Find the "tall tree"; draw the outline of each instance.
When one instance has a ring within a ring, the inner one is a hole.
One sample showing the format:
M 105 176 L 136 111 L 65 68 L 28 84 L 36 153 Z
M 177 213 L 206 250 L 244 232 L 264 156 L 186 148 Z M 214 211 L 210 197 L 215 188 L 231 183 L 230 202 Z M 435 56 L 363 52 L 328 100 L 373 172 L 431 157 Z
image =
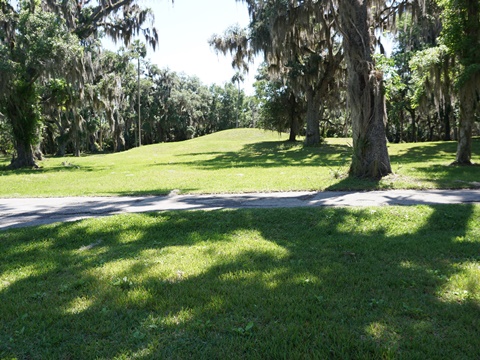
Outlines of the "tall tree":
M 130 53 L 133 58 L 137 60 L 137 103 L 138 125 L 138 146 L 141 146 L 142 140 L 141 142 L 142 137 L 141 132 L 142 127 L 141 126 L 141 116 L 140 81 L 140 70 L 141 58 L 145 58 L 146 54 L 146 46 L 138 40 L 135 40 L 133 44 L 131 44 L 130 49 Z
M 81 50 L 76 36 L 67 31 L 66 23 L 51 12 L 43 11 L 33 2 L 20 2 L 20 10 L 15 10 L 9 3 L 4 3 L 0 9 L 2 15 L 0 19 L 0 105 L 6 117 L 12 126 L 16 153 L 10 166 L 15 167 L 36 167 L 34 147 L 39 141 L 41 115 L 39 106 L 38 79 L 44 75 L 52 75 L 59 69 L 71 74 L 71 69 L 76 66 L 81 68 Z
M 452 75 L 452 56 L 439 46 L 438 41 L 441 29 L 440 15 L 441 11 L 435 1 L 427 0 L 424 4 L 424 10 L 418 13 L 411 11 L 402 13 L 394 29 L 394 48 L 390 59 L 383 58 L 382 64 L 390 63 L 386 70 L 382 69 L 385 73 L 387 98 L 389 140 L 397 142 L 440 139 L 449 140 L 454 132 L 455 114 L 453 110 L 454 98 Z
M 472 145 L 472 128 L 475 118 L 475 114 L 479 112 L 480 96 L 480 2 L 477 0 L 443 0 L 439 2 L 443 8 L 442 16 L 443 26 L 442 34 L 444 43 L 449 47 L 461 66 L 460 73 L 457 79 L 457 84 L 460 111 L 459 118 L 458 141 L 456 157 L 456 163 L 462 165 L 467 165 L 471 164 Z
M 245 65 L 252 58 L 252 54 L 263 53 L 268 71 L 282 81 L 289 89 L 290 95 L 296 97 L 295 101 L 288 102 L 294 104 L 305 100 L 307 105 L 306 118 L 307 129 L 305 143 L 309 145 L 316 145 L 320 143 L 319 122 L 324 110 L 327 94 L 334 86 L 337 72 L 343 59 L 343 55 L 336 42 L 338 35 L 335 30 L 332 13 L 333 9 L 327 2 L 298 2 L 245 0 L 248 6 L 251 18 L 248 30 L 231 27 L 221 36 L 214 36 L 211 41 L 212 46 L 224 53 L 228 51 L 234 56 L 233 65 L 239 67 Z M 294 131 L 295 127 L 291 127 L 291 134 L 295 135 Z
M 353 140 L 353 156 L 349 174 L 359 177 L 380 178 L 392 172 L 386 142 L 386 113 L 383 83 L 383 74 L 374 68 L 372 39 L 373 23 L 371 7 L 374 6 L 369 1 L 355 0 L 338 0 L 339 16 L 339 22 L 343 38 L 343 45 L 347 66 L 347 74 L 348 78 L 347 93 L 352 120 Z
M 289 131 L 289 141 L 294 142 L 301 129 L 304 125 L 305 109 L 305 100 L 301 98 L 297 98 L 290 87 L 285 85 L 281 79 L 268 72 L 266 63 L 259 68 L 254 85 L 256 97 L 260 103 L 260 109 L 258 125 L 265 129 L 281 132 Z
M 268 1 L 244 0 L 249 6 L 251 22 L 263 25 L 269 19 L 273 19 L 274 27 L 266 27 L 272 39 L 269 53 L 276 54 L 289 53 L 281 44 L 289 44 L 284 39 L 302 39 L 288 49 L 302 53 L 300 49 L 311 49 L 308 42 L 301 38 L 302 30 L 314 35 L 317 26 L 321 29 L 317 32 L 320 36 L 314 39 L 320 48 L 325 47 L 331 55 L 334 48 L 334 40 L 338 38 L 334 30 L 339 29 L 343 40 L 343 53 L 346 59 L 348 75 L 348 101 L 353 127 L 353 156 L 350 172 L 352 176 L 379 178 L 392 172 L 386 142 L 386 133 L 385 129 L 386 115 L 382 73 L 375 69 L 373 56 L 375 22 L 389 14 L 396 14 L 397 10 L 392 3 L 386 11 L 387 5 L 381 1 L 341 0 L 326 2 L 312 0 L 302 1 Z M 317 62 L 318 69 L 332 63 Z M 287 11 L 284 16 L 278 9 L 286 6 Z M 268 9 L 266 16 L 262 18 L 262 9 Z M 309 96 L 310 100 L 314 100 L 315 96 Z M 374 19 L 373 14 L 379 18 Z M 318 54 L 318 49 L 313 51 Z

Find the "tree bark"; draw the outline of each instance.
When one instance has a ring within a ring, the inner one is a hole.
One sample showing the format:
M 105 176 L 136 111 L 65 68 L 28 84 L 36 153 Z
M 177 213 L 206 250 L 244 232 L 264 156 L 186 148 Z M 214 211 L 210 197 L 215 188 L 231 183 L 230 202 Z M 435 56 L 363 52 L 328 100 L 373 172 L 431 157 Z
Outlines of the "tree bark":
M 480 89 L 479 83 L 480 81 L 480 72 L 478 68 L 480 65 L 480 49 L 478 45 L 480 38 L 480 5 L 478 0 L 469 0 L 464 3 L 465 9 L 465 14 L 464 35 L 470 45 L 462 51 L 460 55 L 461 61 L 466 69 L 470 69 L 471 73 L 469 75 L 463 74 L 468 77 L 459 88 L 459 99 L 460 107 L 457 150 L 455 163 L 462 165 L 471 165 L 472 141 L 472 130 L 475 114 L 477 99 Z
M 38 138 L 38 115 L 36 112 L 36 91 L 35 87 L 32 83 L 24 82 L 17 85 L 12 95 L 8 100 L 6 107 L 6 117 L 11 124 L 15 142 L 15 147 L 16 155 L 13 157 L 9 167 L 15 169 L 26 167 L 33 167 L 38 168 L 36 161 L 33 145 Z
M 457 150 L 455 163 L 461 165 L 471 165 L 472 141 L 472 125 L 474 117 L 474 108 L 475 100 L 473 95 L 470 90 L 472 87 L 468 85 L 464 86 L 459 90 L 460 106 Z
M 447 104 L 445 105 L 443 122 L 444 130 L 444 135 L 443 140 L 446 141 L 450 141 L 451 139 L 451 130 L 450 119 L 452 111 L 451 104 Z
M 114 150 L 115 152 L 119 152 L 125 150 L 125 140 L 123 134 L 123 128 L 121 123 L 120 116 L 118 110 L 114 116 L 114 135 L 113 133 L 114 141 Z
M 24 142 L 17 140 L 15 145 L 16 155 L 12 159 L 11 164 L 10 162 L 9 168 L 13 169 L 28 168 L 39 168 L 35 160 L 35 156 L 33 151 L 33 147 L 29 144 L 25 144 Z
M 413 142 L 417 142 L 418 138 L 417 140 L 416 120 L 416 112 L 414 108 L 409 108 L 408 111 L 410 113 L 411 121 L 411 133 L 407 141 Z M 408 138 L 408 134 L 407 132 L 407 136 Z
M 378 179 L 392 172 L 387 148 L 385 127 L 386 123 L 386 113 L 382 74 L 374 70 L 370 40 L 370 24 L 367 8 L 367 1 L 353 0 L 340 0 L 339 5 L 339 10 L 348 74 L 348 85 L 347 92 L 352 118 L 353 142 L 353 156 L 349 174 L 358 177 L 365 177 Z
M 403 130 L 405 117 L 404 110 L 402 109 L 400 109 L 399 119 L 400 121 L 399 135 L 399 139 L 398 141 L 399 143 L 403 143 L 404 139 L 403 138 Z
M 307 104 L 306 124 L 307 126 L 306 131 L 305 146 L 315 146 L 320 144 L 319 114 L 320 114 L 320 99 L 318 93 L 313 88 L 309 87 L 306 92 Z
M 297 102 L 292 92 L 289 97 L 290 109 L 290 127 L 289 142 L 295 142 L 299 131 L 299 123 L 297 115 Z

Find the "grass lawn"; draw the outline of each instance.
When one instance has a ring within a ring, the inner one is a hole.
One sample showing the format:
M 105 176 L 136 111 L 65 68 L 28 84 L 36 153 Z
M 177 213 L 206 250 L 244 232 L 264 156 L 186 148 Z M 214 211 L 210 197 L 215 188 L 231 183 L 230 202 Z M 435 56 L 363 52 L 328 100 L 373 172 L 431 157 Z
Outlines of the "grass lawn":
M 480 205 L 452 205 L 350 209 L 346 208 L 316 208 L 195 212 L 172 212 L 115 216 L 70 223 L 0 232 L 0 359 L 382 359 L 480 359 Z
M 480 359 L 480 205 L 460 205 L 362 208 L 318 208 L 229 210 L 130 214 L 0 232 L 0 359 L 383 359 Z M 227 131 L 181 143 L 158 144 L 115 154 L 45 159 L 38 170 L 6 171 L 7 158 L 0 159 L 0 197 L 165 194 L 176 188 L 183 193 L 217 193 L 258 191 L 478 187 L 480 166 L 462 167 L 448 166 L 454 159 L 456 142 L 389 145 L 394 174 L 377 182 L 346 178 L 351 152 L 347 139 L 329 139 L 320 147 L 306 148 L 300 143 L 289 144 L 278 134 L 249 129 Z M 474 139 L 474 162 L 480 162 L 480 139 Z
M 11 171 L 5 169 L 9 162 L 7 158 L 0 158 L 0 197 L 110 195 L 166 194 L 175 189 L 182 193 L 221 193 L 269 191 L 373 189 L 408 188 L 468 188 L 480 186 L 480 166 L 464 167 L 448 166 L 455 158 L 456 142 L 443 142 L 408 144 L 389 144 L 389 151 L 394 174 L 378 182 L 346 178 L 351 156 L 350 139 L 327 139 L 326 143 L 318 147 L 308 148 L 300 143 L 287 143 L 285 137 L 275 133 L 252 129 L 238 129 L 225 131 L 184 142 L 151 145 L 116 154 L 89 155 L 78 158 L 71 157 L 61 158 L 51 157 L 40 163 L 41 169 Z M 480 139 L 473 139 L 473 161 L 480 163 Z

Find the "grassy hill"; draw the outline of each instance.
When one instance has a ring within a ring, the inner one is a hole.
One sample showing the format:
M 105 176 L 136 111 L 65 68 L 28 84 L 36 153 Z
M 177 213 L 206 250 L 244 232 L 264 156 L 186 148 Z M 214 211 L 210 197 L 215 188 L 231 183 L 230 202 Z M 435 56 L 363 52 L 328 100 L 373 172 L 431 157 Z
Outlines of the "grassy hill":
M 309 190 L 380 189 L 391 188 L 454 188 L 479 186 L 480 167 L 456 167 L 448 166 L 454 159 L 456 142 L 443 142 L 408 144 L 390 144 L 389 149 L 394 174 L 378 182 L 362 181 L 346 177 L 351 157 L 350 139 L 329 139 L 319 147 L 307 148 L 301 143 L 287 143 L 285 135 L 253 129 L 239 129 L 225 131 L 183 142 L 151 145 L 115 154 L 87 155 L 79 158 L 69 157 L 60 158 L 50 157 L 40 163 L 40 169 L 12 171 L 6 170 L 8 159 L 0 159 L 0 197 L 110 195 L 166 194 L 175 189 L 183 193 L 221 193 Z M 472 161 L 480 162 L 480 155 L 477 151 Z M 474 149 L 480 148 L 480 142 L 478 138 L 474 142 Z

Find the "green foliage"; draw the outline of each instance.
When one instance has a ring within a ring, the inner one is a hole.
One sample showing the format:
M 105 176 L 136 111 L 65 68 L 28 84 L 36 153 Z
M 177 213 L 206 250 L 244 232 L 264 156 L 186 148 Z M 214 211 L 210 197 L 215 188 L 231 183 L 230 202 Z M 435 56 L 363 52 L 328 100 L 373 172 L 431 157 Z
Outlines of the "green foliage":
M 457 80 L 457 85 L 460 87 L 464 86 L 467 82 L 480 72 L 480 6 L 477 1 L 467 0 L 439 0 L 439 3 L 443 10 L 441 15 L 443 28 L 441 42 L 446 45 L 455 56 L 457 56 L 459 62 L 463 67 Z
M 293 117 L 299 120 L 296 130 L 297 134 L 304 124 L 303 116 L 305 115 L 305 101 L 299 102 L 292 93 L 292 89 L 285 85 L 281 79 L 268 76 L 264 67 L 254 84 L 256 96 L 260 103 L 260 109 L 258 127 L 268 130 L 278 131 L 279 133 L 289 131 L 292 125 Z
M 409 64 L 412 74 L 413 93 L 411 99 L 412 107 L 417 108 L 432 91 L 432 87 L 440 85 L 436 83 L 433 80 L 435 72 L 445 64 L 448 54 L 448 48 L 443 45 L 439 45 L 439 46 L 426 49 L 415 53 L 410 60 Z
M 6 154 L 7 153 L 11 152 L 13 149 L 13 136 L 12 132 L 11 125 L 10 123 L 6 121 L 5 117 L 0 114 L 0 153 Z
M 10 121 L 12 128 L 12 132 L 16 140 L 28 145 L 32 146 L 36 144 L 38 140 L 38 132 L 41 121 L 41 115 L 39 103 L 39 96 L 34 84 L 28 82 L 20 78 L 18 80 L 11 82 L 12 90 L 8 97 L 3 104 L 3 108 L 6 118 Z
M 81 49 L 78 43 L 78 39 L 67 31 L 65 22 L 62 18 L 51 12 L 36 10 L 35 3 L 24 3 L 23 10 L 11 15 L 13 17 L 5 24 L 13 26 L 13 34 L 3 33 L 0 37 L 0 41 L 4 55 L 0 60 L 0 68 L 3 72 L 0 87 L 4 91 L 0 92 L 0 108 L 11 125 L 13 134 L 17 148 L 18 166 L 25 166 L 32 165 L 33 161 L 31 147 L 39 142 L 40 126 L 42 119 L 40 104 L 40 95 L 38 89 L 38 81 L 40 77 L 56 73 L 61 71 L 68 72 L 72 62 L 81 54 Z M 16 15 L 18 19 L 13 19 Z
M 375 54 L 374 57 L 375 64 L 377 71 L 379 71 L 383 74 L 383 78 L 385 81 L 384 89 L 385 87 L 385 97 L 387 101 L 391 101 L 397 93 L 403 92 L 407 87 L 397 70 L 395 64 L 395 59 L 387 57 L 381 54 Z

